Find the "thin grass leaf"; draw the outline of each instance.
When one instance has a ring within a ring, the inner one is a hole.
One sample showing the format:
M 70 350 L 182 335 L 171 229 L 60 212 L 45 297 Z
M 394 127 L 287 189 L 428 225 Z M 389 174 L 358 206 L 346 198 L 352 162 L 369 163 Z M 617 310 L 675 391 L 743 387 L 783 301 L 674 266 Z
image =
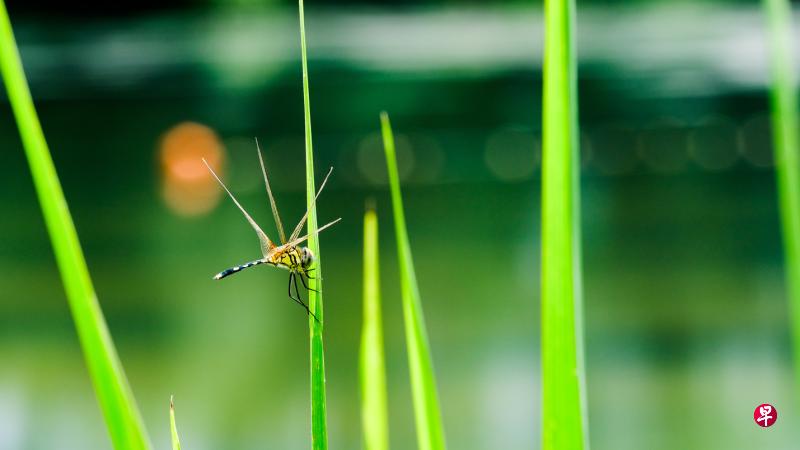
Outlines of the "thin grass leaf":
M 794 69 L 794 57 L 791 6 L 789 0 L 765 0 L 764 5 L 769 22 L 772 82 L 770 91 L 771 109 L 777 184 L 786 268 L 786 277 L 790 314 L 790 323 L 793 339 L 793 349 L 796 383 L 800 387 L 800 132 L 798 125 L 798 103 L 797 76 Z
M 310 359 L 311 371 L 310 375 L 311 393 L 312 445 L 313 450 L 326 450 L 327 445 L 326 396 L 323 337 L 323 325 L 322 270 L 318 236 L 316 232 L 318 227 L 317 220 L 316 205 L 314 199 L 316 191 L 314 176 L 313 151 L 310 112 L 309 89 L 303 0 L 299 0 L 299 16 L 301 43 L 301 53 L 304 111 L 306 174 L 308 213 L 307 231 L 311 236 L 308 240 L 308 246 L 316 257 L 314 269 L 315 278 L 310 280 L 309 307 L 314 316 L 309 317 L 310 335 Z
M 445 438 L 443 429 L 434 373 L 423 313 L 406 226 L 396 160 L 394 140 L 387 112 L 382 112 L 380 118 L 391 193 L 398 253 L 405 330 L 418 444 L 419 450 L 437 450 L 445 448 Z
M 38 197 L 44 217 L 88 369 L 114 448 L 121 450 L 138 450 L 151 448 L 148 437 L 119 360 L 95 294 L 81 247 L 34 106 L 21 63 L 7 11 L 4 2 L 0 0 L 0 68 L 18 126 Z
M 172 450 L 180 450 L 181 448 L 177 431 L 175 417 L 175 413 L 173 397 L 171 395 L 170 402 L 170 424 L 171 434 Z
M 582 339 L 582 305 L 581 295 L 579 193 L 578 173 L 579 161 L 577 107 L 576 62 L 574 47 L 574 0 L 545 0 L 545 36 L 543 112 L 542 203 L 542 268 L 541 278 L 542 338 L 541 342 L 543 389 L 542 421 L 543 450 L 577 450 L 588 447 L 587 431 L 585 417 L 585 393 Z
M 364 437 L 365 450 L 389 450 L 387 397 L 384 348 L 379 275 L 378 226 L 377 217 L 373 207 L 368 207 L 364 217 L 363 292 L 363 320 L 360 351 L 360 374 L 362 405 L 362 422 Z

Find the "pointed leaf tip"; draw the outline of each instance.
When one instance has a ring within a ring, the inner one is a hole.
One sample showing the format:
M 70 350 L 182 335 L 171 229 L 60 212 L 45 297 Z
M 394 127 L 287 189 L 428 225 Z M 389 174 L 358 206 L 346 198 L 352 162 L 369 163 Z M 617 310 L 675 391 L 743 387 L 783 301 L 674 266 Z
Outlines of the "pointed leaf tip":
M 172 450 L 179 450 L 181 448 L 177 432 L 176 424 L 175 419 L 174 400 L 174 396 L 172 394 L 170 397 L 170 426 L 171 434 Z

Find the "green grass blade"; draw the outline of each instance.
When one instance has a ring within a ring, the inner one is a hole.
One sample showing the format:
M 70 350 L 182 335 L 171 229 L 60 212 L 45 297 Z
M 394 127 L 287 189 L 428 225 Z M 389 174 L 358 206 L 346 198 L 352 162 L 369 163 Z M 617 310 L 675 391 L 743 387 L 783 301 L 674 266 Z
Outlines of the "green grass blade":
M 180 450 L 181 448 L 176 426 L 174 404 L 172 396 L 170 399 L 170 424 L 171 434 L 172 450 Z
M 365 450 L 389 450 L 388 417 L 385 363 L 381 308 L 379 272 L 378 229 L 377 215 L 371 206 L 366 212 L 364 218 L 364 239 L 363 308 L 363 321 L 360 352 L 360 375 L 362 402 L 362 421 L 364 436 Z
M 90 376 L 115 449 L 149 449 L 151 446 L 96 297 L 79 241 L 38 119 L 22 67 L 5 4 L 0 0 L 0 68 L 20 133 L 47 228 L 50 237 Z
M 545 54 L 544 59 L 542 197 L 542 271 L 541 278 L 542 338 L 541 342 L 543 395 L 542 417 L 543 450 L 572 450 L 588 448 L 586 436 L 584 370 L 583 365 L 580 251 L 579 186 L 578 179 L 579 163 L 577 107 L 576 59 L 574 48 L 574 0 L 545 0 Z
M 309 316 L 310 336 L 311 392 L 312 448 L 316 450 L 323 450 L 327 448 L 326 395 L 323 338 L 323 326 L 322 269 L 318 238 L 315 234 L 318 226 L 316 208 L 314 200 L 316 190 L 314 177 L 313 151 L 311 126 L 305 26 L 304 21 L 304 9 L 303 0 L 299 0 L 299 12 L 304 110 L 307 199 L 309 211 L 307 231 L 311 236 L 308 241 L 308 246 L 316 256 L 315 271 L 315 278 L 310 281 L 310 287 L 315 290 L 309 290 L 309 308 L 318 320 Z
M 789 0 L 765 0 L 764 4 L 769 22 L 770 34 L 772 81 L 770 95 L 777 184 L 786 268 L 786 278 L 788 293 L 796 381 L 800 387 L 800 139 L 798 127 L 798 104 L 797 79 L 794 69 L 793 35 L 791 20 L 792 12 Z
M 441 421 L 441 416 L 432 362 L 422 309 L 406 226 L 395 153 L 394 140 L 388 116 L 384 111 L 380 117 L 390 185 L 398 253 L 404 320 L 415 418 L 419 450 L 437 450 L 445 448 L 445 438 Z

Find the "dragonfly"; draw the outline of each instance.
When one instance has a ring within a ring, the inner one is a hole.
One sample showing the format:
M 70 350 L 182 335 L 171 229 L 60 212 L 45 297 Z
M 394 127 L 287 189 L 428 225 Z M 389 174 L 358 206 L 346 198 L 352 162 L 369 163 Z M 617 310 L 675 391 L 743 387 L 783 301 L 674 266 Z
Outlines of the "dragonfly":
M 272 212 L 280 238 L 280 246 L 272 241 L 242 206 L 203 157 L 203 162 L 220 185 L 224 189 L 257 234 L 260 244 L 262 254 L 261 258 L 226 269 L 214 276 L 213 280 L 219 280 L 249 268 L 262 264 L 266 264 L 289 271 L 289 281 L 288 292 L 289 298 L 304 308 L 308 314 L 318 320 L 307 304 L 301 298 L 297 280 L 309 291 L 318 292 L 310 287 L 307 281 L 315 278 L 310 275 L 314 270 L 315 254 L 306 246 L 299 246 L 305 241 L 338 222 L 342 219 L 340 217 L 319 228 L 313 233 L 299 236 L 307 220 L 310 209 L 314 207 L 316 201 L 326 184 L 333 170 L 331 167 L 310 205 L 287 240 L 284 230 L 272 192 L 260 148 L 256 140 L 257 152 Z

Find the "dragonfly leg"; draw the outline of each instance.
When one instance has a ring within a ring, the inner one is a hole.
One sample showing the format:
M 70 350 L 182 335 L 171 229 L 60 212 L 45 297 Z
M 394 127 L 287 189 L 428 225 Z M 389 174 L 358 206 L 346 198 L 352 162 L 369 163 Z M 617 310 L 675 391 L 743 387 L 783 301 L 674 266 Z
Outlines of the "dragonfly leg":
M 288 289 L 288 294 L 289 298 L 302 307 L 306 310 L 308 314 L 311 314 L 310 310 L 300 298 L 299 291 L 297 290 L 297 286 L 296 282 L 294 278 L 296 274 L 290 273 Z M 297 297 L 294 296 L 292 292 L 292 288 L 293 284 L 297 293 Z
M 297 283 L 297 277 L 298 275 L 293 272 L 290 272 L 289 287 L 289 292 L 290 298 L 302 306 L 307 312 L 310 316 L 311 315 L 318 323 L 319 321 L 315 314 L 311 312 L 308 306 L 304 303 L 300 297 L 299 289 Z M 297 299 L 291 295 L 291 288 L 292 284 L 294 285 L 296 294 L 297 294 Z
M 310 288 L 306 282 L 305 278 L 304 278 L 302 273 L 297 275 L 300 278 L 301 282 L 305 288 L 309 291 L 313 291 L 314 292 L 319 293 L 319 291 L 315 289 Z M 308 277 L 307 273 L 305 276 Z M 311 279 L 311 277 L 308 278 Z

